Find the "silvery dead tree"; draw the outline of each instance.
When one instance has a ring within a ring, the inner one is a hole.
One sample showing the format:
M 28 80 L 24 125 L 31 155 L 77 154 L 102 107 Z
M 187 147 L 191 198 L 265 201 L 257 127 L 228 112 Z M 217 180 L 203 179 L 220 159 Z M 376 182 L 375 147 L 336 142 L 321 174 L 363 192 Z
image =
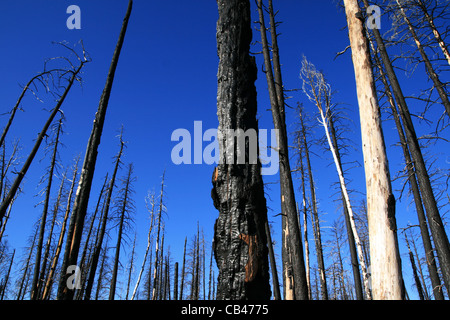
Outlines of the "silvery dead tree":
M 372 290 L 373 298 L 377 300 L 403 299 L 404 295 L 400 253 L 399 253 L 395 212 L 395 197 L 393 196 L 385 144 L 382 130 L 380 113 L 377 94 L 373 76 L 369 45 L 366 37 L 364 22 L 357 0 L 344 0 L 345 9 L 351 47 L 359 108 L 366 183 L 367 201 L 369 228 L 372 279 Z
M 324 129 L 328 147 L 332 155 L 338 175 L 340 188 L 348 232 L 348 239 L 352 255 L 352 264 L 356 266 L 354 269 L 354 277 L 358 299 L 363 299 L 358 265 L 360 265 L 363 277 L 364 289 L 366 299 L 371 299 L 369 287 L 369 278 L 365 260 L 363 254 L 361 242 L 356 228 L 353 210 L 350 200 L 349 192 L 344 174 L 340 150 L 337 140 L 334 116 L 332 96 L 333 95 L 330 84 L 326 82 L 325 78 L 322 72 L 318 71 L 315 66 L 304 57 L 302 61 L 302 66 L 300 74 L 303 83 L 302 90 L 308 98 L 318 109 L 320 117 L 319 123 Z

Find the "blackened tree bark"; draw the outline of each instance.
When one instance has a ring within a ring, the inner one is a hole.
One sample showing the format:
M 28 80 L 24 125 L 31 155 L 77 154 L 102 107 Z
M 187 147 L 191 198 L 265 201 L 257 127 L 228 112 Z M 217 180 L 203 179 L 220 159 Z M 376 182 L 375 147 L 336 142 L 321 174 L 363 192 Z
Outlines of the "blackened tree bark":
M 248 151 L 250 143 L 246 143 L 244 163 L 238 164 L 227 159 L 222 135 L 219 139 L 220 151 L 220 163 L 214 172 L 212 180 L 213 188 L 211 193 L 215 206 L 220 212 L 214 228 L 214 250 L 216 262 L 219 270 L 217 290 L 217 299 L 270 299 L 271 293 L 269 279 L 269 270 L 267 240 L 265 230 L 265 224 L 267 220 L 267 210 L 260 164 L 258 160 L 252 165 L 250 158 L 257 158 Z M 219 123 L 219 132 L 240 129 L 244 131 L 258 129 L 256 114 L 257 110 L 255 81 L 257 76 L 257 70 L 254 58 L 249 55 L 250 43 L 252 39 L 250 7 L 250 0 L 218 0 L 219 18 L 217 25 L 217 33 L 218 55 L 220 59 L 218 74 L 218 92 L 217 111 Z M 234 146 L 234 152 L 243 152 Z

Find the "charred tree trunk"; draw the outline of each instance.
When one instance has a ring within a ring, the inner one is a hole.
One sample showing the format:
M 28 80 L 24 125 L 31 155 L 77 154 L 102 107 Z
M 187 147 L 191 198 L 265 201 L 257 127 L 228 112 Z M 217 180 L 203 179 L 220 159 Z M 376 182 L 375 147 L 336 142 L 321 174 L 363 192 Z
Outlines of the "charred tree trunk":
M 395 212 L 395 199 L 392 193 L 388 163 L 382 130 L 380 113 L 370 58 L 369 46 L 365 34 L 362 16 L 357 0 L 344 0 L 355 75 L 359 108 L 366 183 L 369 228 L 372 280 L 372 288 L 373 298 L 377 300 L 388 299 L 403 299 L 404 295 L 400 256 L 398 246 L 397 230 Z
M 271 236 L 270 227 L 268 221 L 267 221 L 265 226 L 268 244 L 269 255 L 269 259 L 271 270 L 273 287 L 272 288 L 274 292 L 274 298 L 275 300 L 279 300 L 281 299 L 278 275 L 276 264 L 275 256 L 273 248 L 273 244 Z
M 450 101 L 446 92 L 445 93 L 444 84 L 440 80 L 432 65 L 418 36 L 413 26 L 404 9 L 399 0 L 396 0 L 397 6 L 398 4 L 399 11 L 403 17 L 405 22 L 407 25 L 412 37 L 414 41 L 425 64 L 426 69 L 429 76 L 433 82 L 436 89 L 445 108 L 447 114 L 450 118 Z
M 220 162 L 213 175 L 213 188 L 211 194 L 219 214 L 214 227 L 214 252 L 219 271 L 217 291 L 217 299 L 270 299 L 271 294 L 270 285 L 267 240 L 265 232 L 265 224 L 267 220 L 267 210 L 263 183 L 258 155 L 249 152 L 251 145 L 257 149 L 257 135 L 258 125 L 256 117 L 257 107 L 255 81 L 258 74 L 254 58 L 249 55 L 250 43 L 252 39 L 250 5 L 250 0 L 218 0 L 219 18 L 217 25 L 217 33 L 218 55 L 220 59 L 218 74 L 218 93 L 217 110 L 219 125 Z M 240 148 L 233 144 L 232 149 L 234 155 L 239 154 L 245 157 L 244 163 L 238 163 L 224 150 L 225 142 L 222 135 L 229 131 L 254 132 L 256 139 L 251 139 Z
M 297 215 L 294 189 L 293 185 L 289 160 L 288 140 L 287 135 L 284 110 L 285 104 L 277 37 L 277 33 L 272 1 L 269 0 L 270 29 L 272 42 L 272 58 L 271 60 L 266 31 L 262 0 L 258 0 L 257 4 L 258 6 L 260 29 L 265 65 L 265 70 L 269 91 L 274 126 L 278 133 L 279 163 L 280 175 L 281 207 L 282 213 L 287 217 L 286 224 L 289 236 L 285 238 L 287 241 L 288 250 L 291 259 L 290 268 L 292 275 L 288 281 L 292 281 L 293 293 L 293 299 L 308 300 L 307 285 L 305 267 L 303 256 L 303 249 Z M 272 69 L 272 62 L 273 60 L 273 72 Z
M 48 174 L 47 185 L 45 191 L 45 197 L 43 210 L 42 215 L 40 221 L 40 229 L 37 246 L 35 261 L 34 272 L 32 284 L 31 295 L 31 300 L 37 300 L 39 297 L 39 289 L 42 285 L 42 279 L 40 279 L 40 275 L 42 252 L 43 245 L 49 205 L 51 189 L 52 185 L 57 153 L 58 151 L 59 138 L 62 127 L 62 118 L 60 118 L 56 132 L 56 137 L 54 143 L 50 167 Z
M 53 283 L 53 276 L 55 272 L 58 262 L 62 247 L 68 218 L 70 214 L 71 209 L 72 197 L 78 171 L 78 166 L 79 158 L 78 158 L 74 167 L 71 187 L 69 193 L 67 201 L 66 209 L 57 245 L 48 276 L 46 282 L 43 294 L 43 300 L 47 300 L 50 295 L 51 288 Z
M 181 275 L 180 287 L 180 291 L 179 300 L 183 300 L 184 283 L 185 275 L 185 268 L 186 254 L 187 236 L 185 239 L 183 255 L 183 259 Z
M 97 238 L 95 247 L 92 258 L 89 274 L 85 291 L 84 300 L 90 300 L 91 293 L 92 289 L 94 283 L 95 275 L 97 268 L 104 237 L 106 232 L 106 228 L 112 195 L 115 184 L 117 174 L 119 167 L 121 163 L 121 159 L 123 152 L 124 145 L 125 145 L 121 134 L 119 138 L 120 142 L 120 149 L 116 159 L 115 165 L 109 187 L 102 215 L 101 228 Z
M 130 186 L 132 178 L 132 171 L 133 166 L 130 164 L 125 182 L 123 198 L 122 200 L 121 198 L 120 218 L 116 248 L 114 263 L 114 267 L 113 269 L 111 282 L 109 294 L 109 300 L 114 300 L 115 296 L 115 293 L 117 278 L 119 261 L 122 238 L 126 214 L 129 206 L 130 201 L 129 196 L 130 198 Z
M 103 92 L 100 99 L 99 106 L 97 111 L 88 143 L 84 161 L 74 204 L 71 224 L 69 228 L 66 249 L 68 255 L 63 264 L 62 275 L 58 290 L 58 300 L 73 300 L 74 290 L 69 289 L 66 285 L 70 273 L 66 274 L 68 266 L 77 264 L 78 255 L 90 193 L 97 157 L 99 147 L 107 110 L 109 99 L 111 92 L 115 73 L 126 32 L 128 23 L 132 8 L 133 1 L 130 0 L 122 26 L 112 60 Z

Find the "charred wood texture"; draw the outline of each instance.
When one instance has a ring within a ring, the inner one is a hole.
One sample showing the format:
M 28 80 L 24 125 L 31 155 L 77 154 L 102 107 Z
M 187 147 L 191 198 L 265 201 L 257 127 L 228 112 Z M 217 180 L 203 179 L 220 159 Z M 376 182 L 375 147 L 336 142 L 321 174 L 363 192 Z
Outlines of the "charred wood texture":
M 269 280 L 268 251 L 265 224 L 267 220 L 267 210 L 260 163 L 250 164 L 248 141 L 245 150 L 245 163 L 230 163 L 225 154 L 224 142 L 220 141 L 220 162 L 212 177 L 212 197 L 219 214 L 215 224 L 214 245 L 215 258 L 219 270 L 217 292 L 217 299 L 269 299 L 271 295 Z M 250 44 L 252 37 L 249 0 L 218 0 L 219 18 L 217 25 L 217 35 L 218 55 L 220 59 L 218 74 L 217 112 L 219 123 L 219 133 L 229 129 L 258 130 L 256 115 L 257 109 L 255 81 L 257 76 L 257 70 L 254 58 L 249 55 Z M 219 134 L 219 139 L 225 138 Z

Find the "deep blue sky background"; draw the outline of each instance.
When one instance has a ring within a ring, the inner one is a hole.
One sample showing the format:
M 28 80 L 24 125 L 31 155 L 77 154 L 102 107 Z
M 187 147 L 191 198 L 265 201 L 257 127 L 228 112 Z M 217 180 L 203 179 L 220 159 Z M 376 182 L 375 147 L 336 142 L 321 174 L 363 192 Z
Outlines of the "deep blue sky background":
M 171 150 L 175 143 L 170 141 L 171 133 L 179 127 L 193 132 L 194 120 L 203 121 L 203 129 L 215 128 L 218 124 L 216 113 L 217 68 L 218 64 L 215 33 L 217 14 L 216 2 L 211 0 L 167 1 L 135 0 L 133 9 L 115 78 L 101 143 L 90 203 L 92 211 L 105 174 L 113 170 L 113 157 L 118 151 L 117 133 L 123 123 L 126 145 L 124 164 L 133 162 L 137 179 L 135 184 L 136 226 L 139 248 L 136 265 L 140 266 L 146 243 L 148 220 L 144 199 L 148 191 L 152 189 L 159 193 L 161 174 L 166 169 L 166 245 L 170 246 L 174 262 L 180 261 L 185 237 L 191 238 L 196 232 L 198 220 L 209 244 L 213 235 L 213 226 L 217 213 L 210 198 L 212 165 L 173 165 L 170 158 Z M 20 85 L 41 70 L 45 58 L 61 55 L 63 51 L 50 42 L 64 40 L 72 44 L 82 39 L 93 61 L 84 68 L 82 89 L 79 85 L 73 87 L 63 106 L 66 119 L 63 140 L 65 148 L 60 151 L 62 164 L 69 166 L 73 157 L 79 154 L 83 156 L 128 1 L 84 0 L 66 1 L 22 0 L 0 2 L 0 36 L 2 40 L 0 88 L 2 113 L 10 111 L 21 91 Z M 355 149 L 351 154 L 352 159 L 363 163 L 360 145 L 359 120 L 353 70 L 350 51 L 334 60 L 336 52 L 343 50 L 348 44 L 345 15 L 332 0 L 281 0 L 274 2 L 281 22 L 279 42 L 285 87 L 289 89 L 300 88 L 299 71 L 303 54 L 320 69 L 324 71 L 336 94 L 334 101 L 344 103 L 348 111 L 351 131 L 347 136 L 353 140 Z M 23 248 L 34 224 L 40 215 L 41 207 L 35 207 L 43 198 L 35 196 L 42 187 L 36 187 L 48 161 L 41 148 L 22 185 L 24 192 L 15 203 L 7 231 L 10 247 L 18 249 Z M 330 199 L 335 192 L 329 185 L 338 180 L 329 155 L 323 155 L 320 148 L 314 148 L 313 167 L 317 185 L 323 232 L 327 236 L 327 228 L 340 214 L 337 204 Z M 22 104 L 24 112 L 18 113 L 8 138 L 8 144 L 15 138 L 20 138 L 22 158 L 27 155 L 48 114 L 43 108 L 51 109 L 55 104 L 41 104 L 29 94 Z M 257 82 L 260 128 L 269 129 L 273 127 L 264 73 L 259 72 Z M 386 122 L 385 131 L 392 176 L 403 165 L 399 148 L 392 147 L 397 140 L 394 122 Z M 279 185 L 271 185 L 268 190 L 269 219 L 274 222 L 274 239 L 278 245 L 281 239 L 278 217 L 272 217 L 279 212 Z M 416 223 L 415 210 L 405 195 L 398 207 L 398 223 L 400 227 Z M 66 7 L 76 3 L 81 9 L 81 30 L 66 29 Z M 411 94 L 426 83 L 421 67 L 414 75 L 418 80 L 406 78 L 407 92 Z M 364 193 L 364 172 L 362 167 L 351 169 L 352 187 Z M 309 112 L 316 112 L 301 92 L 294 92 L 288 103 L 294 106 L 301 100 Z M 448 146 L 444 144 L 437 164 L 449 170 Z M 402 246 L 404 276 L 408 284 L 412 283 L 409 261 Z M 291 132 L 295 129 L 295 111 L 288 108 L 288 127 Z M 257 19 L 256 7 L 252 1 L 253 21 Z M 277 181 L 278 176 L 264 178 L 266 182 Z M 355 205 L 364 197 L 355 193 Z M 262 64 L 262 55 L 257 55 L 259 71 Z M 260 46 L 255 43 L 251 51 L 260 52 Z M 322 135 L 322 129 L 318 125 L 313 131 Z M 414 297 L 414 289 L 407 285 L 408 292 Z M 259 40 L 259 32 L 254 31 L 254 41 Z M 132 250 L 126 246 L 124 257 Z M 429 127 L 424 126 L 423 133 L 431 131 Z M 0 120 L 4 124 L 7 116 L 3 115 Z M 119 176 L 125 176 L 125 167 Z M 311 255 L 313 266 L 317 261 Z

